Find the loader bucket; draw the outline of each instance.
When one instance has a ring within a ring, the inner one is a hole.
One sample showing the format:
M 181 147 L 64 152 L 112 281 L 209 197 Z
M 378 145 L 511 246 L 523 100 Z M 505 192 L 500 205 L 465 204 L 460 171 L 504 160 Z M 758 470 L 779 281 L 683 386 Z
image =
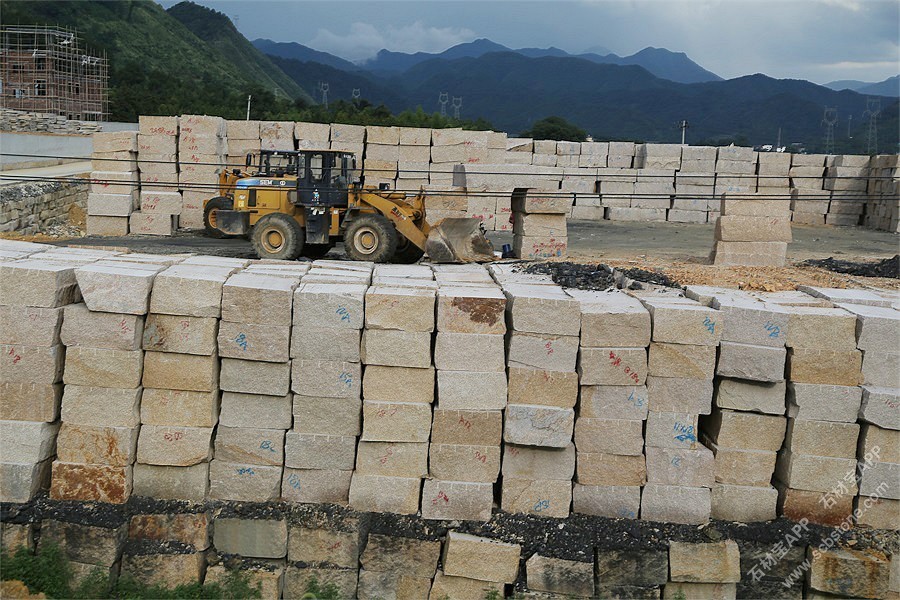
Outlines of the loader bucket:
M 448 218 L 441 221 L 431 229 L 426 241 L 425 249 L 431 261 L 437 263 L 455 263 L 488 262 L 495 260 L 494 250 L 491 242 L 485 238 L 480 220 L 471 218 Z

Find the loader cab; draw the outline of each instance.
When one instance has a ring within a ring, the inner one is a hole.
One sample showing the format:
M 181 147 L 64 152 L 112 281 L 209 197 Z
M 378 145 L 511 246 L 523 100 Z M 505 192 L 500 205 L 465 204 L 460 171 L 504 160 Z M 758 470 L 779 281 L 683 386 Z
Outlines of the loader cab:
M 246 167 L 247 171 L 253 173 L 257 176 L 268 177 L 289 177 L 296 176 L 300 168 L 302 158 L 297 151 L 282 151 L 262 150 L 258 156 L 253 154 L 248 154 L 246 160 Z
M 297 152 L 300 166 L 297 175 L 297 183 L 296 198 L 291 199 L 294 204 L 301 206 L 324 207 L 346 207 L 348 203 L 348 190 L 351 184 L 355 182 L 355 157 L 349 153 L 326 150 L 306 150 Z

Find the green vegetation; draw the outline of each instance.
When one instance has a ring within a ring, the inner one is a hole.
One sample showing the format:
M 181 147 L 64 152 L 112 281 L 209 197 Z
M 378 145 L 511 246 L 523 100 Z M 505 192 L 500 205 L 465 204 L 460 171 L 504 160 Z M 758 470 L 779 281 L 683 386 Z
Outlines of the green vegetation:
M 308 582 L 306 588 L 306 593 L 301 598 L 301 600 L 341 600 L 340 592 L 336 585 L 332 583 L 327 583 L 321 586 L 314 576 Z
M 521 133 L 521 137 L 530 137 L 539 140 L 574 141 L 584 141 L 588 134 L 582 129 L 560 117 L 556 116 L 550 116 L 535 122 L 531 128 Z
M 108 571 L 99 567 L 73 587 L 74 574 L 64 554 L 57 546 L 43 543 L 34 555 L 22 546 L 11 554 L 3 553 L 0 557 L 3 580 L 18 580 L 23 582 L 31 593 L 44 593 L 48 598 L 63 599 L 116 599 L 139 600 L 145 599 L 174 600 L 211 600 L 215 599 L 236 600 L 261 597 L 260 583 L 252 587 L 247 576 L 239 572 L 230 572 L 222 584 L 215 583 L 205 584 L 196 583 L 169 588 L 156 585 L 145 585 L 127 576 L 119 577 L 114 586 L 109 586 Z

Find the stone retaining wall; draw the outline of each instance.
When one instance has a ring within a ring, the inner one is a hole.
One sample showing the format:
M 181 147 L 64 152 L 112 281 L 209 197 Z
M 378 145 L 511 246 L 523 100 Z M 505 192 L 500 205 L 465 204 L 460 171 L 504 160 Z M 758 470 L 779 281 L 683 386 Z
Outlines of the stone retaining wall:
M 46 133 L 80 135 L 89 135 L 102 130 L 102 124 L 97 122 L 70 120 L 58 115 L 49 113 L 35 113 L 1 108 L 0 113 L 0 131 Z
M 15 231 L 28 235 L 38 233 L 47 227 L 67 223 L 70 211 L 76 205 L 83 209 L 87 206 L 88 186 L 87 182 L 61 182 L 49 181 L 36 183 L 25 183 L 0 186 L 0 232 Z

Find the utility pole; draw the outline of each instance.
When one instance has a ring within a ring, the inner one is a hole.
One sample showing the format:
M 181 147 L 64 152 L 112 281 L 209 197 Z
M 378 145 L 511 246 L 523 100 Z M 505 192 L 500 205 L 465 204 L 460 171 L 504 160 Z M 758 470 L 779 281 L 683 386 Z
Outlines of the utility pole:
M 684 146 L 685 144 L 685 137 L 686 131 L 690 126 L 687 120 L 683 120 L 679 122 L 678 126 L 681 130 L 681 145 Z
M 848 120 L 847 135 L 848 139 L 852 139 L 851 130 L 852 119 L 852 115 L 853 114 L 849 115 Z
M 775 150 L 777 152 L 779 152 L 781 147 L 782 132 L 782 128 L 780 127 L 779 126 Z
M 248 95 L 247 102 L 246 120 L 250 121 L 250 113 L 251 101 L 252 95 Z

